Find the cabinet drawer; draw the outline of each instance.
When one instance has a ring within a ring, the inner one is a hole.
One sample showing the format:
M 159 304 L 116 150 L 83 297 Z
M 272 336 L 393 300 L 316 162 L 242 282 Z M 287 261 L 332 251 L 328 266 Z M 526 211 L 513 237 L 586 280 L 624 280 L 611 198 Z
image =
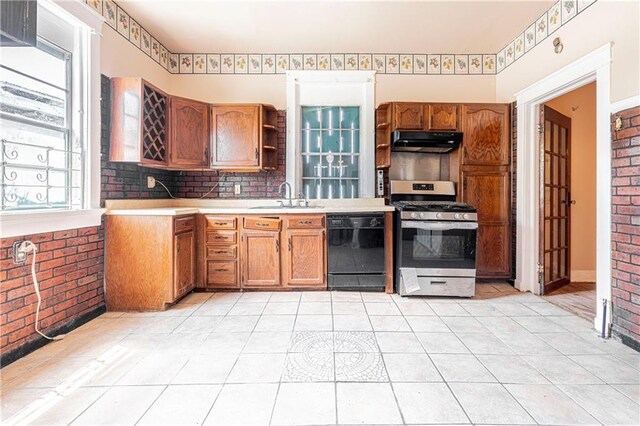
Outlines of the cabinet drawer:
M 206 216 L 207 228 L 212 229 L 236 229 L 236 218 L 232 217 L 224 217 Z
M 235 259 L 237 255 L 237 250 L 236 246 L 207 246 L 207 258 L 218 259 Z
M 270 231 L 280 231 L 281 221 L 282 220 L 273 218 L 256 218 L 244 217 L 244 228 L 247 229 L 263 230 Z
M 286 217 L 285 220 L 288 228 L 324 228 L 324 216 L 320 215 L 318 216 L 300 216 Z
M 236 243 L 237 240 L 236 235 L 236 231 L 207 231 L 206 243 L 211 244 L 216 244 Z
M 195 221 L 193 216 L 187 216 L 189 217 L 184 217 L 176 218 L 174 221 L 174 231 L 175 233 L 179 233 L 185 231 L 194 229 L 194 227 Z
M 228 285 L 233 286 L 237 284 L 237 272 L 236 261 L 207 261 L 207 283 L 211 285 Z

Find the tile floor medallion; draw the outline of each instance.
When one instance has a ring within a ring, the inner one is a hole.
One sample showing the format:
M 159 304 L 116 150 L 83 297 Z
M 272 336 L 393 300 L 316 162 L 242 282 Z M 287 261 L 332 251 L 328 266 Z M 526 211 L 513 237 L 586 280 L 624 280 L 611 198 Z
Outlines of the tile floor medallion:
M 568 424 L 640 425 L 640 354 L 614 340 L 601 340 L 593 329 L 591 323 L 539 297 L 514 290 L 510 285 L 479 283 L 474 299 L 407 298 L 379 293 L 337 292 L 309 292 L 193 293 L 164 312 L 109 312 L 69 333 L 65 339 L 50 344 L 1 369 L 1 425 L 190 424 L 218 425 L 443 424 L 563 425 Z

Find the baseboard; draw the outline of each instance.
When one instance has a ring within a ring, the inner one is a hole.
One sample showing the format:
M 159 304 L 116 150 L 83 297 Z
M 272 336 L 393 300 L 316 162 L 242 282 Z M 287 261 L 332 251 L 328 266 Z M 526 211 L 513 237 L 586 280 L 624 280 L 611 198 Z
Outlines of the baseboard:
M 624 333 L 614 327 L 612 334 L 618 340 L 625 345 L 635 350 L 636 351 L 640 352 L 640 341 L 636 340 Z
M 0 368 L 3 368 L 21 358 L 49 343 L 51 343 L 51 341 L 43 337 L 39 337 L 11 351 L 0 355 Z M 67 324 L 55 330 L 47 332 L 51 335 L 65 334 L 73 330 L 106 312 L 106 306 L 101 306 L 76 318 Z
M 572 270 L 570 273 L 570 282 L 596 282 L 596 270 Z

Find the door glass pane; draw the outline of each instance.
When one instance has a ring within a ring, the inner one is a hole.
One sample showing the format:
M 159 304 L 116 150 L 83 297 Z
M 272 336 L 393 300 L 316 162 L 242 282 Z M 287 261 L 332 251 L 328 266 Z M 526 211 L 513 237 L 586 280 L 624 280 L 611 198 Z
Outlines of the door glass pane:
M 551 215 L 550 206 L 551 189 L 547 186 L 545 186 L 544 204 L 545 210 L 545 216 L 547 217 Z
M 544 270 L 545 282 L 549 282 L 551 279 L 551 271 L 550 264 L 551 254 L 549 253 L 545 253 Z
M 302 178 L 304 195 L 308 198 L 355 198 L 359 196 L 359 184 L 360 124 L 359 107 L 337 106 L 302 106 L 302 133 L 301 137 L 302 149 Z
M 545 250 L 549 250 L 551 247 L 550 248 L 551 242 L 551 237 L 550 233 L 551 231 L 550 224 L 550 220 L 546 219 L 548 220 L 545 220 L 545 224 L 544 235 L 545 235 L 544 242 Z
M 557 201 L 558 197 L 558 190 L 557 188 L 553 188 L 552 191 L 552 205 L 553 203 L 552 214 L 554 216 L 558 216 L 558 205 Z
M 561 186 L 565 186 L 567 184 L 566 177 L 566 165 L 567 161 L 566 158 L 560 158 L 560 169 L 559 182 Z
M 549 121 L 545 121 L 545 127 L 544 125 L 545 135 L 545 150 L 547 151 L 551 151 L 551 128 L 550 123 Z
M 562 219 L 560 221 L 560 230 L 559 228 L 560 236 L 560 246 L 566 246 L 566 220 Z
M 550 183 L 551 179 L 551 163 L 550 154 L 545 154 L 545 162 L 544 166 L 545 178 L 545 183 Z
M 566 263 L 566 257 L 567 251 L 564 249 L 559 252 L 560 254 L 560 274 L 559 272 L 560 277 L 564 277 L 567 276 Z
M 553 182 L 552 183 L 557 185 L 559 181 L 559 157 L 553 154 L 552 158 L 553 170 L 552 174 L 553 178 Z
M 560 154 L 564 156 L 565 155 L 567 155 L 567 147 L 566 143 L 567 129 L 565 128 L 560 128 Z
M 557 124 L 554 123 L 553 125 L 551 139 L 552 137 L 552 151 L 555 153 L 559 152 L 558 151 L 558 150 L 559 128 Z

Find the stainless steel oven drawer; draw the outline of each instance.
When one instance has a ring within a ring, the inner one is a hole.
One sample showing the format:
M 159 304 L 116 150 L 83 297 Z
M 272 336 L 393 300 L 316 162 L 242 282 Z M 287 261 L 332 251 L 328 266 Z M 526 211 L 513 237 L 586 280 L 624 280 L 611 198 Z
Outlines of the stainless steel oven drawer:
M 416 286 L 405 282 L 405 278 L 401 273 L 399 289 L 400 296 L 443 296 L 466 297 L 473 297 L 475 293 L 475 277 L 471 277 L 421 276 L 416 277 L 419 288 L 415 289 Z M 409 291 L 414 289 L 416 291 Z

